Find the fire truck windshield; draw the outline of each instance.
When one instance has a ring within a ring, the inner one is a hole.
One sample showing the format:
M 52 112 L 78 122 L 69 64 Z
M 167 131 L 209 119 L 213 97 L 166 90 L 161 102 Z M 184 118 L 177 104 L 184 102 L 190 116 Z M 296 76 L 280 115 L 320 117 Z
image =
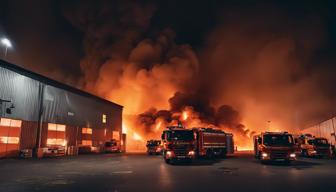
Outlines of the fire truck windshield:
M 174 130 L 176 131 L 171 131 L 167 132 L 167 140 L 170 141 L 175 140 L 190 141 L 194 139 L 194 136 L 193 131 L 189 130 Z
M 315 139 L 314 144 L 318 146 L 328 146 L 329 145 L 327 140 L 325 139 Z
M 293 139 L 291 135 L 264 135 L 263 141 L 264 145 L 269 146 L 290 146 L 294 144 Z

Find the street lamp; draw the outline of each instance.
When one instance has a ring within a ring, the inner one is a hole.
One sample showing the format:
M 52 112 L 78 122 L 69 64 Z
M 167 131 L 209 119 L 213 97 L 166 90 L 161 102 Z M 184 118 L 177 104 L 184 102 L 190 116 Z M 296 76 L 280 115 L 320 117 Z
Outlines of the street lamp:
M 11 48 L 12 46 L 12 45 L 9 39 L 5 38 L 3 38 L 1 39 L 1 43 L 5 48 L 5 59 L 6 57 L 8 48 Z

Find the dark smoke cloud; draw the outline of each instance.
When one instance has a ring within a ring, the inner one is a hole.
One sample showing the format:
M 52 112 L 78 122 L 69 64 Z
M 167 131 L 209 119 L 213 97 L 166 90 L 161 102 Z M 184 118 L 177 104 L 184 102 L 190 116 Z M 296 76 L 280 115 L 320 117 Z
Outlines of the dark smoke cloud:
M 315 10 L 314 5 L 308 3 L 301 7 L 291 7 L 285 4 L 269 3 L 223 4 L 222 11 L 218 11 L 217 26 L 208 34 L 204 45 L 197 53 L 188 45 L 178 45 L 174 40 L 176 35 L 172 29 L 158 30 L 151 23 L 158 7 L 153 2 L 119 1 L 110 2 L 106 1 L 88 2 L 78 4 L 78 2 L 65 3 L 64 14 L 72 24 L 83 31 L 85 56 L 80 63 L 84 74 L 83 83 L 87 90 L 125 105 L 127 113 L 140 114 L 139 121 L 148 127 L 154 124 L 161 115 L 156 114 L 160 111 L 168 123 L 174 119 L 174 114 L 182 111 L 186 107 L 191 107 L 197 114 L 201 122 L 243 130 L 266 130 L 268 121 L 272 121 L 272 125 L 282 129 L 300 128 L 306 124 L 308 119 L 315 120 L 323 116 L 326 111 L 330 112 L 334 102 L 333 92 L 329 91 L 331 83 L 327 81 L 333 79 L 330 66 L 320 64 L 321 59 L 315 55 L 324 42 L 326 35 L 324 19 L 327 16 Z M 134 99 L 127 99 L 130 94 Z
M 83 40 L 85 56 L 81 61 L 80 65 L 84 73 L 84 82 L 86 89 L 93 91 L 96 82 L 99 76 L 100 69 L 105 62 L 109 60 L 117 60 L 121 61 L 126 60 L 137 43 L 144 38 L 143 36 L 149 26 L 150 20 L 155 8 L 152 3 L 138 3 L 135 1 L 73 1 L 71 2 L 65 1 L 63 7 L 63 11 L 66 18 L 75 26 L 82 30 L 85 35 Z M 117 70 L 121 70 L 119 66 L 113 66 Z
M 251 130 L 245 129 L 244 125 L 241 122 L 241 117 L 238 111 L 237 111 L 232 107 L 228 105 L 222 105 L 217 109 L 211 105 L 208 98 L 200 98 L 200 94 L 193 94 L 177 92 L 173 97 L 169 99 L 170 106 L 170 110 L 159 110 L 152 108 L 143 113 L 139 114 L 137 117 L 137 124 L 140 125 L 149 132 L 156 131 L 151 128 L 158 123 L 158 120 L 163 120 L 167 124 L 175 124 L 179 121 L 183 123 L 189 124 L 190 119 L 197 118 L 200 124 L 195 126 L 201 126 L 221 128 L 239 133 L 245 136 Z M 181 120 L 184 111 L 191 112 L 192 114 L 189 113 L 189 120 Z
M 231 9 L 223 14 L 221 24 L 208 36 L 207 45 L 202 53 L 201 70 L 203 74 L 203 88 L 212 96 L 212 100 L 217 107 L 223 103 L 229 103 L 239 110 L 249 126 L 255 129 L 266 129 L 268 120 L 272 121 L 273 125 L 280 129 L 293 130 L 302 128 L 310 121 L 317 121 L 334 111 L 335 101 L 335 95 L 331 97 L 330 93 L 335 79 L 332 74 L 334 68 L 321 62 L 321 56 L 317 54 L 325 43 L 325 39 L 327 35 L 324 18 L 312 7 L 302 7 L 291 10 L 269 4 L 257 4 L 243 9 Z M 305 14 L 298 15 L 296 11 L 300 11 Z

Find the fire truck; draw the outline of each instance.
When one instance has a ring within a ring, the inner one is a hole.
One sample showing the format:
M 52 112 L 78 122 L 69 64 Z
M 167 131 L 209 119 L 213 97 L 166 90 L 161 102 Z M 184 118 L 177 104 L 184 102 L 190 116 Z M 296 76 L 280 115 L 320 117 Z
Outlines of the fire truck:
M 332 155 L 331 146 L 326 138 L 319 137 L 321 138 L 313 137 L 313 136 L 309 134 L 304 134 L 306 135 L 302 135 L 297 138 L 299 147 L 301 152 L 301 155 L 307 157 L 331 157 Z
M 161 142 L 160 140 L 149 140 L 148 142 L 147 140 L 146 148 L 147 146 L 147 151 L 148 155 L 156 154 L 160 154 L 162 153 L 162 149 Z
M 163 145 L 163 156 L 167 164 L 177 160 L 186 160 L 190 162 L 197 157 L 216 157 L 214 156 L 225 157 L 229 153 L 233 153 L 234 149 L 233 140 L 233 134 L 228 134 L 223 131 L 210 128 L 199 128 L 187 129 L 183 127 L 179 126 L 172 126 L 167 128 L 167 130 L 163 131 L 162 137 Z
M 261 160 L 261 162 L 272 161 L 283 161 L 287 163 L 289 163 L 296 160 L 296 157 L 297 147 L 295 144 L 293 136 L 287 132 L 265 132 L 258 135 L 254 136 L 254 150 L 255 156 L 256 158 Z
M 232 154 L 234 150 L 233 135 L 218 129 L 208 128 L 193 128 L 194 133 L 196 137 L 195 149 L 197 157 L 215 157 L 213 156 L 225 157 L 228 153 Z

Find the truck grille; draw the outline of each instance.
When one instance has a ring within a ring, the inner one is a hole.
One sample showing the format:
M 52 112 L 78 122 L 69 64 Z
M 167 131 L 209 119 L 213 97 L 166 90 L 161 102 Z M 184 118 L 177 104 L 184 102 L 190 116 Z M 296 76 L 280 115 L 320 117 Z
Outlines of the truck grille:
M 176 156 L 186 156 L 187 154 L 187 150 L 186 149 L 180 150 L 176 150 L 175 148 L 174 153 Z
M 288 152 L 286 151 L 272 151 L 270 155 L 272 159 L 284 159 L 288 157 Z

